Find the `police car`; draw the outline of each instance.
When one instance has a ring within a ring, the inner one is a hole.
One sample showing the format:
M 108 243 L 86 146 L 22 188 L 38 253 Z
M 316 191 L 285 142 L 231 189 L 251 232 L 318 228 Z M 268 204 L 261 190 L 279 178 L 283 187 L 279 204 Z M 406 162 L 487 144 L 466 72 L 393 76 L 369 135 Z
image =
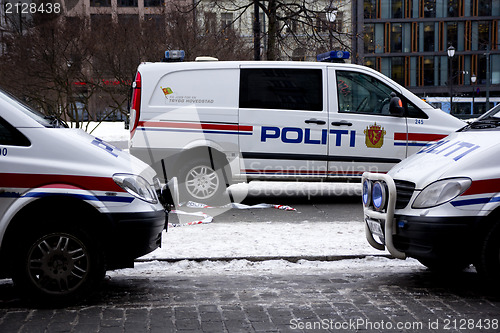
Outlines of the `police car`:
M 155 250 L 161 243 L 161 233 L 165 226 L 166 214 L 157 194 L 158 184 L 154 170 L 134 157 L 80 130 L 67 128 L 54 118 L 43 116 L 1 91 L 0 93 L 0 278 L 11 277 L 21 293 L 26 297 L 51 304 L 76 300 L 86 295 L 104 276 L 105 271 L 118 268 L 133 267 L 133 259 Z
M 166 180 L 177 176 L 181 198 L 188 200 L 209 202 L 220 198 L 227 185 L 236 182 L 255 180 L 333 180 L 341 178 L 360 178 L 365 171 L 387 172 L 393 166 L 429 142 L 441 139 L 465 124 L 460 120 L 432 107 L 392 80 L 369 68 L 357 65 L 319 62 L 291 62 L 197 61 L 145 63 L 139 66 L 133 86 L 130 126 L 130 152 L 149 164 Z
M 363 178 L 363 198 L 367 240 L 372 246 L 382 250 L 386 247 L 392 255 L 398 258 L 414 257 L 428 267 L 435 269 L 462 269 L 473 263 L 477 270 L 493 281 L 500 279 L 500 171 L 499 166 L 500 144 L 500 104 L 476 121 L 445 138 L 428 145 L 415 154 L 394 167 L 388 174 L 364 173 Z

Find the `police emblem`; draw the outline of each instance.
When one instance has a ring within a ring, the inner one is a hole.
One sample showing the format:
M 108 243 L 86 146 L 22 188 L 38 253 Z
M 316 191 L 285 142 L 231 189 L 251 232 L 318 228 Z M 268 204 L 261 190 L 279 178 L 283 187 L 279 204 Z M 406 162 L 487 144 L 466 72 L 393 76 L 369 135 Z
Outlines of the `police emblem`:
M 383 145 L 384 140 L 384 136 L 386 132 L 383 127 L 374 123 L 375 124 L 368 127 L 364 130 L 366 146 L 369 148 L 381 148 Z

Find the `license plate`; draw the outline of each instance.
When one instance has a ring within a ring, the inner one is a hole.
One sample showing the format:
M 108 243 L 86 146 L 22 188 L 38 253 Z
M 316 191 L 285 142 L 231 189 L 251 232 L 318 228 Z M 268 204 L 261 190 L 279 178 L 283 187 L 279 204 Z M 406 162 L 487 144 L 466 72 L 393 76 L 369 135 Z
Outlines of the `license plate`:
M 368 224 L 369 228 L 372 233 L 373 234 L 380 237 L 382 239 L 384 239 L 384 234 L 380 223 L 372 220 L 367 219 L 366 222 Z

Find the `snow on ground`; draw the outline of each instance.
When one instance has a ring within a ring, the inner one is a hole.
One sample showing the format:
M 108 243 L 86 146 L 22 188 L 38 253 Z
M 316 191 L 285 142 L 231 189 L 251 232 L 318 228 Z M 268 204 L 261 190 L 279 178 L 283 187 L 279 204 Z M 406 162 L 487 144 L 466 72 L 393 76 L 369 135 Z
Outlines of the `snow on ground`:
M 85 122 L 82 126 L 82 129 L 94 136 L 109 142 L 122 141 L 128 141 L 130 137 L 130 131 L 125 129 L 124 122 L 88 122 L 90 123 Z M 76 126 L 70 122 L 69 127 L 74 127 Z
M 163 243 L 161 248 L 144 257 L 149 259 L 166 258 L 198 258 L 264 256 L 322 256 L 355 255 L 388 254 L 389 253 L 374 249 L 366 242 L 363 222 L 304 222 L 298 223 L 252 222 L 217 223 L 216 218 L 214 223 L 170 228 L 163 236 Z M 283 215 L 291 212 L 282 211 Z
M 377 256 L 389 252 L 374 250 L 365 239 L 364 223 L 360 221 L 344 222 L 329 221 L 325 222 L 308 222 L 304 215 L 304 221 L 297 223 L 289 223 L 241 221 L 233 223 L 217 223 L 216 216 L 213 223 L 171 228 L 163 236 L 162 247 L 139 259 L 147 261 L 137 263 L 135 268 L 109 272 L 110 276 L 122 275 L 141 276 L 162 276 L 170 274 L 220 274 L 228 273 L 249 274 L 272 273 L 301 274 L 321 271 L 352 272 L 383 270 L 389 269 L 409 271 L 423 269 L 421 265 L 414 260 L 396 260 Z M 278 187 L 265 182 L 256 182 L 249 185 L 236 185 L 235 191 L 242 189 L 254 194 L 261 192 L 270 193 L 278 188 L 289 192 L 291 196 L 302 195 L 306 192 L 312 195 L 347 194 L 360 193 L 359 184 L 305 183 L 284 183 Z M 205 261 L 181 260 L 192 258 L 239 258 L 243 257 L 346 256 L 357 256 L 366 255 L 364 259 L 348 259 L 332 261 L 316 261 L 300 260 L 296 263 L 283 260 L 254 261 L 239 259 L 224 261 Z M 124 129 L 124 122 L 103 122 L 96 127 L 96 123 L 89 124 L 87 131 L 93 135 L 107 141 L 127 141 L 130 133 Z M 173 263 L 162 261 L 162 259 L 179 259 Z M 283 210 L 283 214 L 292 213 Z

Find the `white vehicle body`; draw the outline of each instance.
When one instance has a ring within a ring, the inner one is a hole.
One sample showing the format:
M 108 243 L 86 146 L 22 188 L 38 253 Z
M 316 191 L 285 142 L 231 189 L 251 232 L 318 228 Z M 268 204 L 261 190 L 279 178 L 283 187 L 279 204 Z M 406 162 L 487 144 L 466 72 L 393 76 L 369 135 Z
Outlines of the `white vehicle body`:
M 12 277 L 23 293 L 30 298 L 46 300 L 52 302 L 73 300 L 82 296 L 103 276 L 105 270 L 133 266 L 133 260 L 157 248 L 161 243 L 161 233 L 165 226 L 166 212 L 159 202 L 154 185 L 155 171 L 138 159 L 80 130 L 65 128 L 57 120 L 44 117 L 0 91 L 0 276 Z
M 396 166 L 387 174 L 366 173 L 363 177 L 363 197 L 367 236 L 371 245 L 381 250 L 386 248 L 397 258 L 415 257 L 425 265 L 432 268 L 463 268 L 474 263 L 477 270 L 494 279 L 500 278 L 500 144 L 500 106 L 497 106 L 472 124 L 435 143 L 429 145 Z
M 366 171 L 387 172 L 394 165 L 415 152 L 430 141 L 438 140 L 465 124 L 460 120 L 432 107 L 390 79 L 367 67 L 347 64 L 288 62 L 213 62 L 150 63 L 141 64 L 138 69 L 131 110 L 131 129 L 130 152 L 154 167 L 158 174 L 168 178 L 177 177 L 180 184 L 180 192 L 192 200 L 209 200 L 218 194 L 223 186 L 233 181 L 268 180 L 332 180 L 342 178 L 360 177 Z M 390 110 L 392 92 L 402 101 L 401 114 L 396 114 Z

